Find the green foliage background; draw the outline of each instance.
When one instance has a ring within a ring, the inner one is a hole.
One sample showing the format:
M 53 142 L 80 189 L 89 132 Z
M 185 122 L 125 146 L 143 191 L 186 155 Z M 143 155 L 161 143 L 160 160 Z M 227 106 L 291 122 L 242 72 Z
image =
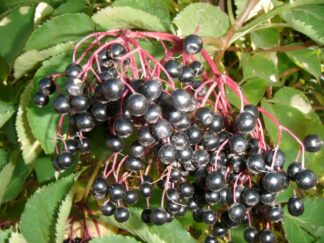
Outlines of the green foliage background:
M 195 32 L 198 28 L 207 49 L 221 69 L 236 80 L 251 103 L 261 105 L 301 138 L 310 133 L 317 133 L 324 139 L 323 120 L 324 116 L 324 27 L 324 0 L 297 0 L 293 1 L 265 0 L 202 1 L 188 0 L 49 0 L 0 0 L 0 230 L 0 242 L 63 242 L 65 229 L 70 227 L 68 218 L 72 216 L 79 222 L 86 222 L 93 236 L 92 242 L 192 242 L 201 241 L 207 233 L 205 225 L 193 222 L 190 213 L 182 219 L 160 227 L 143 225 L 140 221 L 139 207 L 131 208 L 131 221 L 122 224 L 96 213 L 96 207 L 92 198 L 88 197 L 89 187 L 100 166 L 100 161 L 105 158 L 103 142 L 98 141 L 91 156 L 79 158 L 82 163 L 60 175 L 55 173 L 51 161 L 54 153 L 53 140 L 58 116 L 48 107 L 39 112 L 30 101 L 40 77 L 63 70 L 70 61 L 74 43 L 91 32 L 117 28 L 127 28 L 169 32 L 182 36 Z M 319 180 L 318 187 L 306 194 L 304 215 L 296 219 L 286 214 L 281 222 L 275 228 L 278 239 L 284 242 L 324 242 L 324 202 L 323 197 L 324 175 L 324 149 L 320 152 L 306 155 L 306 165 L 317 173 Z M 298 145 L 285 133 L 281 146 L 286 153 L 288 162 L 294 159 Z M 268 141 L 275 143 L 278 131 L 276 127 L 264 118 Z M 231 231 L 233 242 L 242 242 L 242 227 Z M 234 106 L 239 106 L 239 99 L 228 90 L 228 98 Z M 144 43 L 155 55 L 159 55 L 159 48 L 153 43 Z M 288 191 L 278 196 L 284 206 L 292 192 Z M 99 226 L 102 238 L 96 238 L 98 234 L 94 225 L 94 220 Z M 95 210 L 93 214 L 89 214 L 89 209 Z

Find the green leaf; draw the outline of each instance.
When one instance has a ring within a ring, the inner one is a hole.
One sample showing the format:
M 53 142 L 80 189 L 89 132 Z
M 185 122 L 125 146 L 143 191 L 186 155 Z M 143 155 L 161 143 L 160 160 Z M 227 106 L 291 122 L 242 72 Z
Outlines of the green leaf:
M 71 209 L 74 196 L 74 194 L 73 189 L 72 189 L 65 198 L 60 206 L 59 211 L 57 218 L 57 221 L 55 227 L 56 236 L 55 239 L 56 243 L 60 243 L 64 241 L 64 237 L 65 233 L 66 222 L 69 216 Z
M 257 78 L 256 77 L 268 82 L 269 85 L 276 85 L 278 84 L 278 80 L 277 73 L 278 75 L 277 64 L 277 59 L 275 55 L 275 53 L 259 53 L 252 55 L 246 54 L 242 55 L 241 66 L 242 64 L 244 78 L 245 80 L 253 78 Z
M 7 79 L 8 71 L 8 66 L 4 59 L 3 59 L 0 54 L 0 82 L 2 82 Z
M 168 8 L 165 2 L 160 0 L 117 0 L 113 2 L 112 6 L 115 7 L 130 7 L 132 8 L 141 10 L 155 16 L 159 18 L 162 24 L 164 25 L 165 29 L 168 29 L 170 24 L 170 16 Z
M 282 16 L 289 25 L 296 30 L 308 36 L 315 41 L 320 42 L 318 43 L 324 44 L 324 29 L 322 24 L 324 20 L 324 5 L 316 4 L 312 5 L 308 5 L 292 9 L 283 13 Z
M 33 134 L 37 139 L 40 143 L 42 147 L 46 154 L 54 153 L 54 143 L 53 143 L 59 118 L 59 115 L 54 111 L 53 107 L 53 103 L 54 97 L 51 97 L 49 104 L 45 107 L 41 108 L 37 108 L 31 99 L 27 107 L 27 116 L 30 127 Z M 65 55 L 60 55 L 53 57 L 48 60 L 43 62 L 42 66 L 37 72 L 34 79 L 33 84 L 33 94 L 37 91 L 38 87 L 38 83 L 40 79 L 46 76 L 54 73 L 63 72 L 65 68 L 71 61 L 71 54 Z M 58 78 L 58 84 L 61 85 L 63 80 Z
M 49 156 L 48 156 L 42 155 L 44 156 L 39 156 L 36 160 L 34 164 L 38 183 L 41 184 L 41 185 L 46 183 L 55 179 L 55 170 L 52 164 L 52 162 Z
M 95 25 L 92 21 L 90 17 L 85 14 L 81 13 L 74 13 L 72 14 L 68 14 L 62 15 L 52 18 L 46 22 L 32 33 L 32 34 L 27 41 L 24 50 L 33 50 L 31 49 L 39 50 L 50 47 L 57 44 L 62 42 L 73 41 L 77 40 L 95 30 Z
M 205 3 L 194 3 L 191 4 L 183 10 L 174 18 L 173 23 L 177 28 L 176 33 L 180 36 L 184 36 L 195 33 L 195 32 L 198 27 L 198 31 L 197 33 L 201 36 L 206 36 L 219 37 L 225 34 L 228 29 L 229 29 L 230 25 L 229 17 L 218 7 Z
M 263 96 L 265 92 L 267 86 L 267 82 L 263 80 L 257 78 L 253 78 L 242 85 L 242 90 L 244 95 L 248 100 L 251 104 L 256 105 L 259 103 Z M 226 87 L 227 97 L 231 104 L 235 105 L 236 107 L 240 107 L 241 103 L 240 99 L 233 91 Z
M 307 97 L 304 94 L 304 93 L 299 90 L 289 87 L 283 87 L 277 91 L 273 97 L 271 101 L 277 103 L 285 104 L 295 108 L 304 114 L 315 122 L 321 123 L 320 119 L 316 113 L 312 108 L 311 104 Z
M 10 243 L 28 243 L 22 234 L 15 232 L 11 234 L 9 240 Z
M 189 243 L 192 242 L 196 242 L 192 237 L 189 232 L 186 231 L 178 220 L 174 220 L 170 223 L 160 226 L 151 226 L 143 223 L 141 219 L 141 215 L 142 209 L 131 207 L 129 207 L 131 214 L 130 219 L 126 222 L 122 223 L 118 223 L 113 217 L 109 217 L 101 216 L 100 219 L 106 221 L 115 226 L 125 230 L 147 242 L 162 243 L 167 243 L 185 242 Z
M 15 111 L 15 108 L 13 104 L 12 103 L 8 103 L 0 100 L 0 128 L 11 118 Z
M 133 28 L 149 30 L 156 31 L 166 31 L 166 29 L 158 17 L 142 10 L 136 9 L 129 7 L 107 7 L 94 14 L 92 18 L 95 23 L 96 23 L 105 29 L 128 29 Z
M 16 119 L 16 128 L 17 132 L 18 140 L 21 144 L 22 155 L 26 164 L 30 164 L 31 163 L 36 159 L 39 154 L 41 150 L 41 148 L 40 143 L 36 140 L 31 131 L 27 118 L 27 111 L 26 109 L 27 105 L 32 93 L 32 83 L 31 83 L 26 86 L 26 87 L 20 98 L 20 103 Z
M 31 50 L 26 52 L 21 55 L 15 60 L 14 67 L 14 77 L 17 79 L 21 78 L 21 77 L 29 71 L 33 70 L 39 63 L 47 59 L 52 56 L 69 51 L 71 51 L 73 47 L 73 42 L 68 42 L 66 43 L 62 43 L 46 49 L 38 51 L 39 50 Z
M 310 242 L 314 240 L 313 238 L 322 236 L 319 230 L 318 232 L 319 227 L 324 226 L 324 219 L 322 215 L 324 208 L 324 202 L 323 198 L 304 198 L 304 204 L 305 210 L 303 214 L 299 217 L 295 217 L 291 216 L 288 212 L 287 207 L 285 207 L 285 212 L 283 220 L 283 225 L 285 232 L 286 238 L 291 242 Z
M 259 30 L 251 33 L 250 35 L 252 43 L 252 45 L 256 48 L 270 48 L 278 45 L 279 43 L 280 37 L 279 32 L 277 29 L 273 28 L 266 28 L 268 29 Z
M 7 163 L 9 158 L 9 154 L 8 151 L 2 148 L 0 148 L 0 172 L 1 170 Z
M 246 242 L 244 238 L 244 231 L 247 226 L 241 226 L 237 228 L 234 228 L 230 230 L 231 232 L 232 241 L 235 242 Z
M 28 165 L 26 165 L 21 155 L 17 160 L 16 165 L 11 177 L 10 182 L 7 186 L 5 192 L 5 194 L 3 198 L 3 202 L 8 202 L 14 199 L 19 195 L 23 188 L 26 180 L 32 171 L 32 166 Z
M 235 12 L 236 16 L 240 16 L 243 12 L 246 7 L 246 6 L 248 2 L 248 0 L 235 0 L 234 2 L 236 7 L 236 11 Z
M 74 175 L 69 176 L 43 187 L 31 196 L 27 202 L 23 213 L 21 217 L 20 229 L 25 238 L 29 242 L 52 242 L 55 236 L 55 224 L 57 216 L 56 216 L 59 206 L 66 196 L 71 189 L 74 181 Z
M 138 243 L 138 241 L 133 238 L 128 236 L 118 235 L 109 235 L 101 238 L 97 238 L 93 240 L 90 241 L 90 243 L 121 243 L 119 242 L 128 243 Z
M 91 6 L 89 5 L 87 0 L 67 0 L 67 1 L 63 3 L 57 8 L 55 10 L 53 13 L 53 16 L 62 15 L 62 14 L 71 13 L 77 13 L 84 12 L 88 14 L 92 13 L 91 12 Z
M 9 14 L 0 20 L 0 33 L 2 33 L 1 37 L 0 54 L 5 61 L 10 65 L 15 58 L 21 51 L 29 35 L 32 33 L 34 24 L 33 20 L 35 8 L 32 4 L 31 6 L 24 6 L 18 7 L 9 12 Z
M 9 185 L 12 175 L 14 171 L 18 156 L 18 154 L 15 150 L 14 152 L 12 152 L 9 158 L 9 160 L 7 164 L 3 166 L 1 170 L 0 171 L 0 182 L 1 180 L 0 187 L 0 205 L 2 204 L 4 196 L 8 185 Z
M 306 49 L 286 52 L 286 54 L 295 64 L 311 74 L 317 78 L 319 78 L 321 74 L 321 69 L 320 50 L 318 49 L 311 49 L 310 48 Z

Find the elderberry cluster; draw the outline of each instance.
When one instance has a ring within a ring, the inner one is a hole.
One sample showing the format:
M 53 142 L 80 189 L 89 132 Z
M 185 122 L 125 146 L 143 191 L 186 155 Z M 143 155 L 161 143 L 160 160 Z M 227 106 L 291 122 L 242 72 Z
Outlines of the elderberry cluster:
M 112 152 L 103 167 L 102 174 L 93 182 L 92 195 L 101 205 L 103 215 L 112 216 L 119 222 L 126 222 L 130 216 L 128 206 L 137 203 L 139 197 L 146 198 L 147 206 L 143 211 L 141 217 L 145 223 L 160 225 L 170 222 L 176 217 L 181 217 L 188 211 L 192 211 L 194 221 L 210 224 L 210 233 L 205 242 L 217 242 L 217 238 L 225 237 L 230 229 L 241 224 L 249 224 L 244 233 L 245 240 L 249 242 L 275 242 L 275 235 L 270 231 L 271 224 L 280 221 L 284 215 L 280 204 L 276 202 L 276 195 L 295 183 L 300 190 L 312 189 L 316 184 L 316 176 L 311 170 L 305 169 L 303 163 L 297 161 L 290 163 L 286 172 L 283 168 L 286 161 L 285 153 L 277 146 L 273 148 L 266 144 L 259 131 L 263 130 L 258 108 L 250 104 L 242 105 L 241 110 L 228 110 L 229 104 L 224 95 L 222 87 L 222 75 L 211 74 L 210 66 L 204 67 L 200 61 L 194 59 L 194 55 L 203 52 L 203 41 L 198 35 L 190 35 L 183 39 L 170 36 L 170 42 L 174 40 L 174 48 L 178 47 L 177 53 L 182 55 L 182 61 L 171 51 L 160 61 L 153 59 L 144 51 L 140 51 L 139 60 L 134 59 L 134 52 L 140 48 L 134 33 L 132 37 L 119 36 L 124 42 L 101 45 L 83 66 L 79 63 L 73 63 L 67 66 L 65 73 L 57 76 L 65 78 L 65 90 L 54 99 L 54 110 L 63 117 L 69 117 L 69 129 L 65 137 L 61 134 L 62 122 L 58 124 L 58 134 L 63 142 L 62 151 L 57 151 L 57 155 L 53 162 L 55 168 L 60 171 L 68 168 L 73 164 L 76 152 L 87 153 L 91 152 L 91 142 L 87 136 L 97 125 L 107 128 L 106 146 Z M 56 76 L 49 76 L 39 81 L 39 90 L 34 97 L 34 103 L 41 108 L 49 102 L 49 97 L 57 90 Z M 288 210 L 291 215 L 298 216 L 304 212 L 303 199 L 294 195 L 288 200 Z M 303 142 L 303 147 L 310 152 L 318 152 L 323 143 L 317 135 L 308 135 Z M 153 191 L 162 189 L 161 203 L 160 207 L 152 207 L 150 201 Z M 136 76 L 140 69 L 141 77 Z M 219 86 L 213 85 L 219 82 Z

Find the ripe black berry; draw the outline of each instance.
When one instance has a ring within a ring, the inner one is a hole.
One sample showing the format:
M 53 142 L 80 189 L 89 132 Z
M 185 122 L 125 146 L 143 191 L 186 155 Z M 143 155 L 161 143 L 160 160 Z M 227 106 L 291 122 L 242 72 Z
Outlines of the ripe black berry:
M 184 39 L 183 46 L 183 47 L 186 53 L 191 54 L 195 54 L 199 52 L 200 52 L 203 47 L 203 43 L 201 38 L 198 36 L 193 34 L 188 36 Z
M 258 234 L 257 228 L 256 230 L 254 227 L 249 227 L 245 229 L 244 232 L 244 238 L 247 242 L 251 243 L 255 242 L 256 238 Z
M 121 207 L 117 207 L 114 211 L 114 218 L 115 218 L 117 222 L 124 222 L 128 220 L 130 215 L 129 210 L 127 208 Z
M 133 132 L 133 126 L 131 120 L 127 118 L 120 117 L 116 119 L 113 125 L 113 129 L 117 136 L 121 137 L 122 138 L 126 138 L 130 136 Z
M 54 93 L 56 89 L 56 87 L 54 83 L 52 78 L 50 77 L 45 77 L 39 81 L 38 88 L 41 93 L 47 96 L 48 96 Z
M 167 213 L 164 209 L 158 208 L 154 209 L 152 209 L 150 216 L 150 222 L 153 224 L 158 225 L 162 225 L 167 222 Z
M 271 231 L 267 230 L 262 230 L 258 235 L 258 239 L 260 243 L 274 243 L 276 240 L 274 235 Z
M 213 191 L 217 191 L 225 187 L 225 178 L 223 174 L 221 172 L 217 171 L 218 172 L 214 172 L 208 175 L 206 179 L 206 186 L 208 190 Z
M 288 211 L 292 216 L 296 216 L 297 217 L 303 214 L 304 210 L 304 205 L 303 200 L 297 197 L 293 197 L 288 200 Z
M 126 102 L 126 108 L 132 116 L 141 116 L 145 114 L 147 112 L 148 108 L 148 101 L 144 95 L 140 94 L 136 93 L 138 94 L 133 94 L 130 96 L 128 98 Z
M 36 92 L 34 96 L 33 97 L 33 101 L 37 107 L 41 108 L 46 105 L 47 105 L 49 101 L 49 97 L 46 95 L 40 92 Z
M 309 152 L 316 152 L 320 150 L 323 143 L 323 142 L 319 136 L 314 134 L 310 134 L 312 135 L 308 135 L 303 139 L 303 143 L 305 147 L 305 150 Z
M 175 78 L 179 78 L 182 73 L 182 67 L 174 60 L 170 60 L 166 62 L 164 66 L 166 70 L 170 76 L 170 77 Z
M 126 161 L 126 169 L 129 171 L 138 171 L 142 169 L 143 165 L 143 163 L 141 159 L 136 157 L 130 156 L 126 159 L 125 163 Z
M 123 143 L 122 139 L 118 138 L 120 137 L 115 136 L 111 136 L 107 138 L 106 142 L 106 146 L 113 152 L 118 152 L 122 150 L 123 148 Z
M 68 98 L 62 95 L 61 95 L 57 97 L 54 102 L 54 107 L 55 111 L 59 114 L 64 114 L 69 113 L 70 109 L 70 106 Z
M 79 64 L 73 63 L 71 64 L 69 64 L 66 68 L 65 73 L 67 77 L 71 77 L 74 78 L 78 77 L 78 75 L 82 72 L 82 68 Z
M 103 215 L 108 216 L 110 216 L 114 214 L 115 209 L 115 205 L 112 203 L 110 202 L 108 202 L 104 204 L 101 207 L 101 213 L 102 211 Z
M 155 100 L 159 98 L 162 92 L 162 86 L 161 82 L 155 79 L 151 79 L 147 81 L 146 82 L 143 87 L 143 93 L 147 99 L 151 101 Z
M 308 190 L 312 188 L 316 185 L 317 181 L 316 175 L 311 170 L 305 169 L 307 170 L 303 170 L 297 173 L 296 173 L 295 177 L 298 187 L 304 190 Z
M 254 129 L 256 122 L 256 118 L 250 112 L 246 111 L 244 111 L 239 114 L 236 119 L 236 125 L 239 131 L 243 133 L 247 133 L 252 132 L 253 128 Z

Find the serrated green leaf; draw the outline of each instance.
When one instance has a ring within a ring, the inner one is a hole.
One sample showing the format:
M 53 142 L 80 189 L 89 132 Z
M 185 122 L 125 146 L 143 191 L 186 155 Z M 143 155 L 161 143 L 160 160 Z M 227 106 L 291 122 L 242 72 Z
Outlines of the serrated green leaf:
M 62 14 L 71 13 L 77 13 L 84 12 L 88 14 L 91 12 L 91 7 L 87 0 L 67 0 L 67 1 L 63 3 L 57 8 L 55 10 L 53 13 L 53 16 L 62 15 Z
M 46 154 L 50 154 L 54 153 L 54 143 L 53 143 L 59 118 L 59 115 L 54 111 L 53 107 L 53 103 L 54 97 L 51 97 L 49 104 L 45 107 L 41 108 L 37 108 L 30 99 L 27 109 L 27 116 L 30 127 L 33 134 L 37 139 L 40 142 L 41 146 Z M 48 75 L 64 71 L 66 66 L 71 62 L 71 54 L 66 54 L 64 55 L 60 55 L 53 57 L 48 60 L 43 62 L 42 67 L 36 72 L 35 77 L 33 81 L 33 89 L 32 93 L 36 92 L 38 88 L 38 83 L 40 79 Z M 58 84 L 61 85 L 63 80 L 64 79 L 58 79 Z
M 193 3 L 184 9 L 174 18 L 173 23 L 177 28 L 176 33 L 180 36 L 184 36 L 195 33 L 196 30 L 199 29 L 198 34 L 201 36 L 208 36 L 219 37 L 223 35 L 229 29 L 230 25 L 229 17 L 222 11 L 217 7 L 207 3 Z
M 57 219 L 55 226 L 55 230 L 56 234 L 55 241 L 56 243 L 60 243 L 64 241 L 64 236 L 66 224 L 66 222 L 69 216 L 71 210 L 74 194 L 73 189 L 72 189 L 65 198 L 60 206 L 58 214 Z
M 277 103 L 285 104 L 293 107 L 303 113 L 310 118 L 315 122 L 321 123 L 320 119 L 316 113 L 312 108 L 311 104 L 309 100 L 304 94 L 304 93 L 299 90 L 289 87 L 283 87 L 277 91 L 273 97 L 271 101 Z
M 279 32 L 277 29 L 273 28 L 268 28 L 266 29 L 255 31 L 250 34 L 252 45 L 256 48 L 270 48 L 278 45 L 279 43 L 280 37 Z
M 313 49 L 307 48 L 309 49 L 305 49 L 296 51 L 292 51 L 286 52 L 286 54 L 295 64 L 311 74 L 317 78 L 319 78 L 321 74 L 321 68 L 320 51 L 317 49 Z
M 24 50 L 39 50 L 50 47 L 59 43 L 64 42 L 73 41 L 77 40 L 95 30 L 95 25 L 92 21 L 90 17 L 85 14 L 81 13 L 75 13 L 69 14 L 62 15 L 52 18 L 46 22 L 32 33 L 32 34 L 28 39 L 24 48 Z
M 248 100 L 251 104 L 256 105 L 259 103 L 263 96 L 265 92 L 267 86 L 267 82 L 263 80 L 257 78 L 253 78 L 242 85 L 242 90 L 244 95 Z M 241 103 L 240 99 L 233 91 L 226 87 L 227 97 L 229 101 L 229 102 L 237 107 L 240 107 Z
M 36 160 L 34 164 L 36 174 L 38 183 L 42 185 L 42 184 L 46 183 L 55 179 L 55 170 L 52 164 L 52 163 L 51 159 L 47 156 L 43 155 L 44 156 L 39 156 Z
M 30 34 L 32 33 L 34 24 L 33 20 L 35 8 L 32 4 L 31 6 L 24 6 L 18 7 L 9 12 L 9 14 L 0 20 L 0 30 L 1 36 L 0 55 L 10 66 L 15 57 L 20 53 L 23 48 L 25 42 Z
M 31 131 L 27 118 L 27 111 L 26 109 L 27 105 L 32 93 L 32 83 L 31 83 L 26 86 L 26 87 L 23 93 L 22 93 L 16 119 L 16 128 L 18 139 L 18 140 L 21 144 L 22 155 L 26 164 L 30 164 L 31 163 L 36 159 L 39 154 L 41 150 L 41 148 L 40 143 L 36 140 Z
M 21 55 L 15 60 L 14 67 L 14 77 L 17 79 L 21 78 L 21 77 L 29 71 L 33 70 L 39 63 L 47 59 L 52 56 L 69 51 L 71 51 L 73 47 L 73 42 L 68 42 L 66 43 L 62 43 L 46 49 L 38 51 L 39 50 L 31 50 L 26 52 Z
M 168 29 L 170 24 L 170 16 L 168 8 L 165 2 L 160 0 L 117 0 L 113 2 L 112 6 L 115 7 L 127 7 L 127 6 L 132 8 L 142 10 L 155 16 L 158 17 L 166 29 Z
M 11 118 L 15 111 L 15 108 L 13 104 L 12 103 L 8 103 L 0 100 L 0 128 Z
M 156 31 L 166 31 L 166 29 L 161 22 L 159 18 L 151 14 L 138 9 L 136 9 L 129 7 L 107 7 L 94 14 L 92 18 L 95 23 L 106 29 L 114 29 L 118 28 L 123 29 L 128 29 L 135 28 Z
M 121 243 L 119 242 L 128 243 L 136 243 L 140 242 L 138 241 L 133 238 L 128 236 L 118 235 L 109 235 L 101 238 L 97 238 L 93 240 L 90 241 L 90 243 Z
M 242 55 L 241 65 L 242 65 L 243 72 L 244 78 L 245 80 L 253 78 L 259 78 L 263 80 L 268 82 L 268 85 L 275 85 L 278 83 L 278 79 L 277 75 L 278 73 L 276 56 L 270 53 L 259 53 L 252 55 L 246 54 Z
M 0 182 L 1 180 L 0 187 L 0 205 L 2 204 L 6 189 L 10 182 L 12 175 L 14 171 L 17 160 L 18 154 L 16 151 L 13 151 L 9 157 L 9 161 L 4 165 L 0 171 Z
M 285 20 L 291 27 L 300 32 L 308 36 L 315 41 L 320 42 L 318 43 L 324 44 L 324 29 L 322 25 L 324 18 L 324 5 L 315 4 L 313 5 L 308 5 L 292 9 L 283 13 L 282 16 Z
M 196 242 L 192 237 L 189 232 L 186 231 L 178 220 L 174 220 L 170 223 L 160 226 L 151 226 L 143 223 L 141 219 L 141 215 L 142 209 L 131 207 L 129 208 L 131 215 L 128 221 L 123 223 L 119 223 L 112 217 L 101 216 L 100 219 L 122 229 L 126 230 L 132 234 L 137 236 L 143 240 L 147 242 L 162 243 L 175 243 L 183 241 L 188 243 L 192 242 Z M 173 232 L 177 232 L 176 234 Z
M 12 200 L 16 198 L 19 195 L 23 188 L 25 182 L 28 177 L 32 171 L 32 166 L 30 165 L 26 165 L 21 155 L 20 155 L 18 159 L 17 160 L 16 165 L 11 177 L 10 182 L 7 186 L 6 189 L 5 194 L 3 198 L 3 202 L 7 202 Z
M 9 155 L 8 151 L 2 148 L 0 148 L 0 172 L 1 170 L 4 166 L 5 165 L 8 163 Z
M 74 175 L 69 176 L 43 187 L 35 193 L 29 198 L 27 202 L 23 213 L 21 217 L 20 229 L 23 235 L 28 242 L 52 242 L 55 238 L 55 230 L 56 214 L 60 204 L 70 190 L 73 184 L 74 179 Z
M 300 226 L 293 216 L 287 215 L 288 213 L 286 210 L 283 218 L 282 223 L 285 233 L 285 236 L 288 241 L 288 242 L 292 243 L 299 242 L 313 242 L 314 240 L 314 238 L 306 231 L 302 228 Z
M 15 232 L 11 234 L 9 240 L 10 243 L 28 243 L 22 234 Z

